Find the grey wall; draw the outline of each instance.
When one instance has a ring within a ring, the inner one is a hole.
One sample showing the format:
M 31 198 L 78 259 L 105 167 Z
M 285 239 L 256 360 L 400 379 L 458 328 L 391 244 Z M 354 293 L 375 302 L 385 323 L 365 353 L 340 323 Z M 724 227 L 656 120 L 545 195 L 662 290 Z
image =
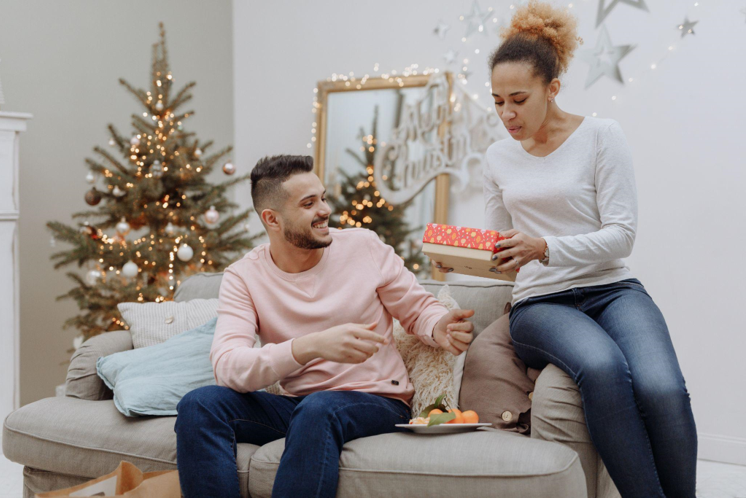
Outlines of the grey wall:
M 121 76 L 136 87 L 149 89 L 152 45 L 158 41 L 158 21 L 165 22 L 167 47 L 177 90 L 192 79 L 198 83 L 192 90 L 194 98 L 183 110 L 194 109 L 196 114 L 184 122 L 185 129 L 196 132 L 200 140 L 214 139 L 216 149 L 233 143 L 232 4 L 227 0 L 205 2 L 189 0 L 106 2 L 87 0 L 42 1 L 38 0 L 1 0 L 0 5 L 0 75 L 6 102 L 2 111 L 30 112 L 35 116 L 21 137 L 20 158 L 20 207 L 21 405 L 54 395 L 54 386 L 64 382 L 68 355 L 76 330 L 61 330 L 62 323 L 77 312 L 77 305 L 71 300 L 56 302 L 55 298 L 75 285 L 64 274 L 77 266 L 54 270 L 49 255 L 69 246 L 59 241 L 55 248 L 50 248 L 50 234 L 44 223 L 55 220 L 72 223 L 71 213 L 88 209 L 83 197 L 87 189 L 85 157 L 94 157 L 93 146 L 108 147 L 107 123 L 113 123 L 123 135 L 132 132 L 130 115 L 143 112 L 138 101 L 117 81 Z

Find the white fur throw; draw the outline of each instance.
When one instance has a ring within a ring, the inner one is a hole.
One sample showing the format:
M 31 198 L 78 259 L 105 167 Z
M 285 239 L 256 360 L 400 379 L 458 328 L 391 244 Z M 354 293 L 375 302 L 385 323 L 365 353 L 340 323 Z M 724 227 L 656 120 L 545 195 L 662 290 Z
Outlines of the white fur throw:
M 414 386 L 415 392 L 412 402 L 412 414 L 415 418 L 425 407 L 435 402 L 438 396 L 445 393 L 445 398 L 450 408 L 458 408 L 458 400 L 461 377 L 461 373 L 457 372 L 459 368 L 463 371 L 465 352 L 457 357 L 444 349 L 431 347 L 423 343 L 414 335 L 410 335 L 405 332 L 399 321 L 395 319 L 393 333 L 397 347 L 403 359 L 409 376 Z M 438 294 L 438 300 L 449 310 L 460 308 L 451 295 L 448 285 L 443 285 Z

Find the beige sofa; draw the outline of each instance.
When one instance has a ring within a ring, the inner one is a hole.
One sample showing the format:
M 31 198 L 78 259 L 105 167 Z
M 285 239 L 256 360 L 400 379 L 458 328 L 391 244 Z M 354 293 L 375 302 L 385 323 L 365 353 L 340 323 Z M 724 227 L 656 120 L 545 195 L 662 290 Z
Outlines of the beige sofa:
M 532 400 L 532 437 L 510 432 L 491 430 L 461 434 L 432 436 L 397 433 L 360 439 L 346 444 L 340 458 L 339 496 L 364 497 L 450 496 L 455 497 L 620 497 L 590 440 L 585 423 L 579 391 L 574 381 L 561 370 L 549 364 L 537 379 Z M 7 416 L 3 428 L 3 452 L 8 459 L 24 465 L 24 497 L 32 497 L 37 493 L 68 487 L 111 472 L 123 460 L 130 461 L 144 471 L 176 469 L 176 450 L 175 417 L 124 417 L 114 406 L 111 392 L 96 375 L 95 363 L 98 357 L 133 348 L 129 331 L 115 331 L 89 339 L 72 356 L 66 383 L 66 396 L 46 398 L 24 406 Z M 243 497 L 269 497 L 285 440 L 279 440 L 260 447 L 244 443 L 238 445 L 237 467 Z M 501 282 L 466 281 L 450 283 L 451 293 L 459 304 L 477 310 L 473 320 L 476 335 L 501 314 L 511 295 L 512 284 Z M 182 283 L 175 295 L 175 301 L 217 297 L 222 273 L 194 275 Z M 443 282 L 425 281 L 424 286 L 436 295 Z

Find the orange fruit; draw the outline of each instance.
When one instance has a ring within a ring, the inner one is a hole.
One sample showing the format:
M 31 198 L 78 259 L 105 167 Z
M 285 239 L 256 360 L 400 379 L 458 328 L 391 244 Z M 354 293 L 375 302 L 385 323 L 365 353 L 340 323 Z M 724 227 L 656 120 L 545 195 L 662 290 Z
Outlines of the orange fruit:
M 463 424 L 464 420 L 461 411 L 458 409 L 451 409 L 448 411 L 449 413 L 453 412 L 457 415 L 456 416 L 453 420 L 447 422 L 446 424 Z
M 463 416 L 464 423 L 470 424 L 474 424 L 479 422 L 479 418 L 477 413 L 473 410 L 469 410 L 462 413 L 462 418 Z
M 441 410 L 436 408 L 437 409 L 432 409 L 428 414 L 428 418 L 434 415 L 441 414 L 442 414 L 442 412 Z

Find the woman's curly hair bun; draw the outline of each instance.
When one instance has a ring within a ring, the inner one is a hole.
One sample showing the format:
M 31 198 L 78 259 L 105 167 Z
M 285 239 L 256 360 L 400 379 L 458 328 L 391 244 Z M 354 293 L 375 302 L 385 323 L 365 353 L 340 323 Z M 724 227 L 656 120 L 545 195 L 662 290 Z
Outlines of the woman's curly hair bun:
M 503 27 L 500 31 L 500 35 L 503 40 L 503 45 L 508 45 L 509 41 L 519 38 L 526 40 L 537 41 L 542 38 L 553 47 L 556 53 L 556 64 L 551 76 L 555 77 L 567 70 L 574 52 L 579 44 L 583 45 L 583 39 L 577 35 L 577 21 L 567 8 L 563 10 L 555 7 L 549 3 L 536 0 L 530 0 L 528 4 L 518 8 L 512 18 L 509 26 Z M 502 54 L 509 57 L 498 57 L 499 48 L 491 59 L 491 70 L 497 63 L 509 60 L 516 60 L 508 54 Z

